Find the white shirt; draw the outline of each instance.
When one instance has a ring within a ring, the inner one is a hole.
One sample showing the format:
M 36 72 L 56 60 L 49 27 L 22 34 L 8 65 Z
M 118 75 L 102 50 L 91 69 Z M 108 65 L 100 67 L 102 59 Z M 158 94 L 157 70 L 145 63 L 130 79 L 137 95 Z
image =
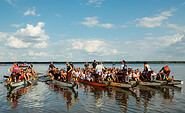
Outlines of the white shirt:
M 80 79 L 84 79 L 85 78 L 85 74 L 82 74 L 80 77 Z
M 123 69 L 125 65 L 126 64 L 122 64 L 120 68 L 121 69 Z
M 102 65 L 98 65 L 96 66 L 97 72 L 97 73 L 101 73 L 103 69 L 104 69 Z

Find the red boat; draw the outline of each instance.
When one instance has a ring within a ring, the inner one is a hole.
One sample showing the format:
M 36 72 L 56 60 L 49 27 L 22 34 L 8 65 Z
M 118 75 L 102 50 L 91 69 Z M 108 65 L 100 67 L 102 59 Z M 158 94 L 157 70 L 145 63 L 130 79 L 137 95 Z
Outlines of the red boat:
M 91 85 L 96 86 L 102 87 L 106 87 L 111 84 L 109 83 L 103 83 L 93 82 L 87 81 L 80 79 L 77 80 L 82 83 Z

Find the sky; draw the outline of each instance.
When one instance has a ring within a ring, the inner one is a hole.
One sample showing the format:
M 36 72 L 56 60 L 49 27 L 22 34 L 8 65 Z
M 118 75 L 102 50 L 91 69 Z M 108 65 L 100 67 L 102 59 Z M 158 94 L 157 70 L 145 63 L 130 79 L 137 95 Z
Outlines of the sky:
M 130 61 L 185 61 L 185 0 L 0 0 L 0 62 L 13 61 L 71 61 L 92 61 L 95 59 L 98 61 L 119 61 L 123 60 Z

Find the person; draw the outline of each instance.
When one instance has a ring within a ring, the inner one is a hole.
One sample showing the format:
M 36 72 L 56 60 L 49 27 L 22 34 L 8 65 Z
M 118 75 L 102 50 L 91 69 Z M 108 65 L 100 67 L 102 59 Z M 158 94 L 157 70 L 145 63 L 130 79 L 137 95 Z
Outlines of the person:
M 51 64 L 50 63 L 49 68 L 53 69 L 54 68 L 56 67 L 54 65 L 52 61 Z
M 93 79 L 90 72 L 88 70 L 86 73 L 86 76 L 85 80 L 90 81 L 91 81 L 92 83 Z
M 84 65 L 84 69 L 87 70 L 89 69 L 89 64 L 86 60 L 86 63 Z
M 17 63 L 15 61 L 14 64 L 15 65 L 10 68 L 11 76 L 9 77 L 12 77 L 12 81 L 15 82 L 16 82 L 17 74 L 19 71 L 19 67 Z
M 163 80 L 165 76 L 166 81 L 167 80 L 169 79 L 170 70 L 168 66 L 167 65 L 163 67 L 162 68 L 159 72 L 158 75 L 159 75 L 161 80 Z
M 149 81 L 151 78 L 151 69 L 149 65 L 148 66 L 147 62 L 144 62 L 144 69 L 140 77 L 141 80 L 144 81 Z
M 115 80 L 115 79 L 112 73 L 111 74 L 111 70 L 108 70 L 108 73 L 106 75 L 105 73 L 104 80 L 109 81 L 113 80 L 114 82 Z
M 92 64 L 92 68 L 94 68 L 95 69 L 97 65 L 96 60 L 94 60 L 94 62 Z
M 125 78 L 127 74 L 127 65 L 125 64 L 125 60 L 122 60 L 122 63 L 120 69 L 121 69 L 123 73 L 122 76 L 122 80 L 125 80 Z
M 56 80 L 60 80 L 60 73 L 58 69 L 54 75 L 54 79 Z
M 157 76 L 155 72 L 154 71 L 153 69 L 151 72 L 151 81 L 155 81 L 156 80 L 156 76 Z
M 99 82 L 102 77 L 102 73 L 104 68 L 101 62 L 98 62 L 98 66 L 97 64 L 96 68 L 98 76 L 98 77 Z
M 67 81 L 70 82 L 71 76 L 72 68 L 69 64 L 68 61 L 66 64 L 67 68 Z
M 74 69 L 75 68 L 72 62 L 71 61 L 70 66 Z

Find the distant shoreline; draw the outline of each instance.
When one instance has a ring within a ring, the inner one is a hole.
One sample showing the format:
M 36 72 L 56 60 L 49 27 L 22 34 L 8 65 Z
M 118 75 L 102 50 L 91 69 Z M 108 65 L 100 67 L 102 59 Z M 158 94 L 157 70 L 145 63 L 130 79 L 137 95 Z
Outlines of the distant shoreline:
M 185 64 L 185 61 L 145 61 L 149 64 Z M 50 64 L 50 62 L 24 62 L 20 61 L 17 63 L 21 64 L 25 63 L 30 64 L 30 63 L 37 64 Z M 102 63 L 107 64 L 119 64 L 122 62 L 120 61 L 102 61 Z M 142 64 L 145 62 L 143 61 L 126 61 L 126 64 Z M 53 61 L 54 64 L 64 64 L 68 61 L 64 62 L 59 62 Z M 0 64 L 12 64 L 15 62 L 0 62 Z M 86 62 L 73 62 L 73 64 L 83 64 Z M 91 63 L 93 62 L 88 62 Z

